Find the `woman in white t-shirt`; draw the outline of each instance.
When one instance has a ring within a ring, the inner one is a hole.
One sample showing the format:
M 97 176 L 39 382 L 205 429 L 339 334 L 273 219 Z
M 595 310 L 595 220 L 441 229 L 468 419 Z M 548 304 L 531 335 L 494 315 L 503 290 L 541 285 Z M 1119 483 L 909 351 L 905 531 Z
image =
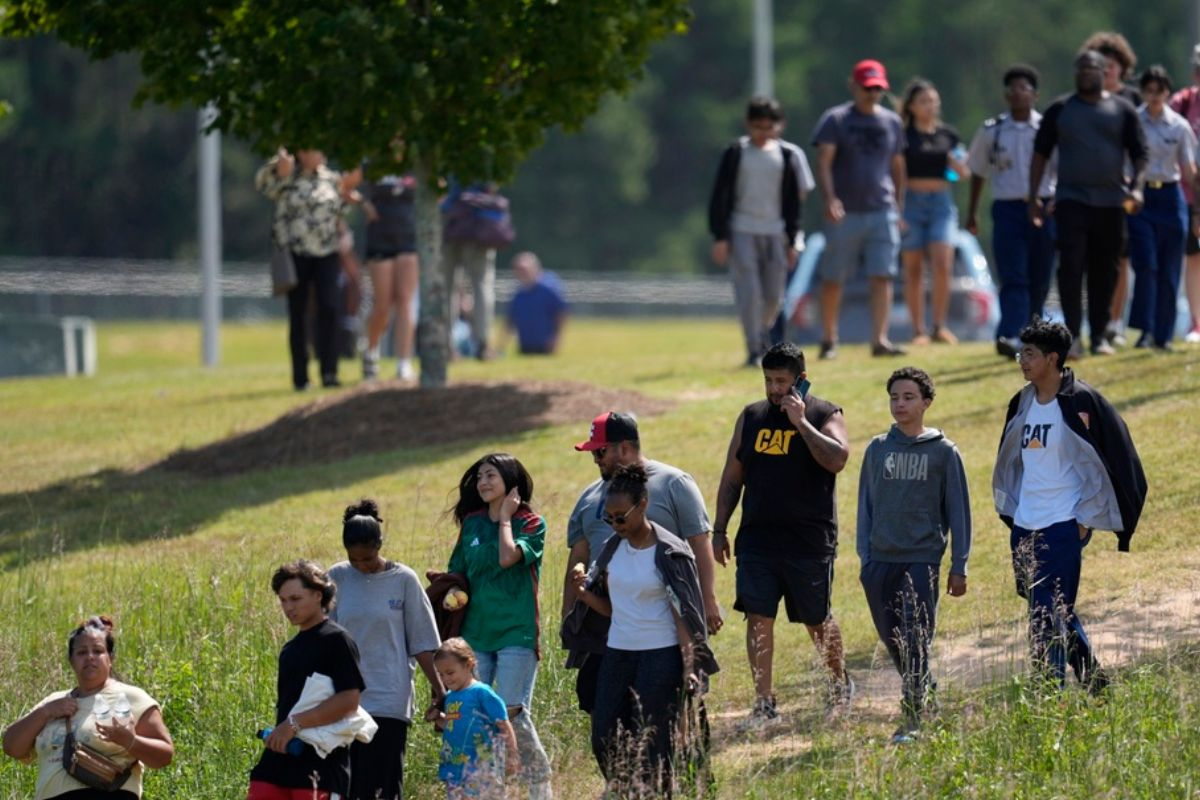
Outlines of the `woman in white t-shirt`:
M 705 638 L 702 613 L 688 614 L 697 618 L 690 627 L 679 609 L 697 605 L 701 590 L 695 564 L 686 545 L 675 535 L 645 517 L 648 500 L 645 469 L 639 464 L 619 467 L 609 486 L 603 517 L 617 535 L 604 548 L 596 564 L 597 578 L 589 582 L 585 573 L 574 576 L 579 599 L 596 611 L 611 617 L 603 668 L 598 680 L 592 723 L 592 749 L 611 788 L 619 793 L 634 786 L 654 786 L 669 792 L 673 735 L 678 725 L 683 690 L 695 691 L 699 683 L 695 665 L 696 648 Z
M 39 764 L 34 800 L 54 798 L 132 800 L 142 797 L 142 769 L 166 767 L 173 759 L 174 747 L 157 702 L 141 689 L 118 681 L 112 675 L 114 649 L 113 624 L 110 618 L 97 615 L 77 627 L 68 637 L 68 657 L 77 680 L 75 688 L 48 695 L 31 711 L 5 730 L 3 736 L 3 752 L 14 758 Z M 64 767 L 63 750 L 69 729 L 76 741 L 97 751 L 123 769 L 133 766 L 121 786 L 111 791 L 91 788 L 70 775 Z

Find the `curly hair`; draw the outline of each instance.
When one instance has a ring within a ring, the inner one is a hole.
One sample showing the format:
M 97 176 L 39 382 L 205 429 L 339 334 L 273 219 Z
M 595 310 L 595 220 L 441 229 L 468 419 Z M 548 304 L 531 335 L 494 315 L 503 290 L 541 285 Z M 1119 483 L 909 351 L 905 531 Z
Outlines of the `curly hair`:
M 294 579 L 299 580 L 305 589 L 321 592 L 321 608 L 327 612 L 333 607 L 336 591 L 336 585 L 318 563 L 305 559 L 300 559 L 280 566 L 275 572 L 271 580 L 271 588 L 277 595 L 285 582 Z
M 922 369 L 910 366 L 906 366 L 896 370 L 892 373 L 887 382 L 887 389 L 889 394 L 894 383 L 901 380 L 908 380 L 914 382 L 918 387 L 923 398 L 931 400 L 935 397 L 934 385 L 930 376 Z
M 1086 39 L 1080 49 L 1081 51 L 1094 50 L 1106 57 L 1116 60 L 1122 67 L 1121 76 L 1123 80 L 1129 78 L 1137 63 L 1137 57 L 1127 39 L 1121 33 L 1109 31 L 1101 31 L 1093 34 Z

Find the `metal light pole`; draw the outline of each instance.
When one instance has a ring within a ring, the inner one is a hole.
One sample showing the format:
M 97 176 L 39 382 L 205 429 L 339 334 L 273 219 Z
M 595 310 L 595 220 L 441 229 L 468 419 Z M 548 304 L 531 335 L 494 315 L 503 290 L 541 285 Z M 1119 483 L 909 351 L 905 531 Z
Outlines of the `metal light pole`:
M 205 132 L 205 128 L 216 118 L 217 111 L 211 104 L 198 112 L 198 148 L 197 171 L 198 207 L 198 235 L 202 282 L 201 298 L 202 344 L 203 364 L 207 367 L 216 367 L 220 359 L 219 331 L 221 316 L 221 297 L 220 290 L 221 256 L 220 147 L 220 131 Z
M 770 97 L 774 96 L 773 79 L 774 68 L 773 59 L 773 17 L 771 0 L 754 0 L 753 19 L 753 93 Z

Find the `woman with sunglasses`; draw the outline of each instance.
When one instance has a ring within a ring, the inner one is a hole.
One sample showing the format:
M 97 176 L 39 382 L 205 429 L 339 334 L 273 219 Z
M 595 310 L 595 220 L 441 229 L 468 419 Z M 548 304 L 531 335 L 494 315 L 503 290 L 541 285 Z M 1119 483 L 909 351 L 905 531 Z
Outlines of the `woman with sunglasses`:
M 551 796 L 551 767 L 532 720 L 531 703 L 540 654 L 537 594 L 546 528 L 544 520 L 529 507 L 534 482 L 526 469 L 515 457 L 505 453 L 491 453 L 477 460 L 461 477 L 453 515 L 460 528 L 459 538 L 451 555 L 447 572 L 465 573 L 471 592 L 460 634 L 475 652 L 477 680 L 492 686 L 509 708 L 521 762 L 521 779 L 528 787 L 530 800 L 548 800 Z
M 591 732 L 593 752 L 611 789 L 619 794 L 635 786 L 653 786 L 665 794 L 671 791 L 674 734 L 679 726 L 683 692 L 696 693 L 719 668 L 707 644 L 707 634 L 698 571 L 690 548 L 677 535 L 646 519 L 648 500 L 645 467 L 635 464 L 617 468 L 607 492 L 604 520 L 614 531 L 598 557 L 590 576 L 581 572 L 574 577 L 579 600 L 611 619 L 602 671 L 598 682 Z

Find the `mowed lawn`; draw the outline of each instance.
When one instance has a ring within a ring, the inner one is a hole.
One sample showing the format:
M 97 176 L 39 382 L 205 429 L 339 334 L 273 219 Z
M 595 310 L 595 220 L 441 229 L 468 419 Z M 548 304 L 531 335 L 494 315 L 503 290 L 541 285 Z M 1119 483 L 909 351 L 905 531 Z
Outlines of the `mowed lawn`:
M 364 495 L 379 499 L 385 520 L 385 555 L 423 570 L 444 565 L 457 533 L 446 511 L 461 471 L 485 451 L 509 450 L 525 463 L 535 479 L 535 506 L 549 522 L 542 587 L 544 657 L 533 712 L 556 769 L 556 789 L 561 798 L 596 797 L 603 788 L 587 747 L 587 718 L 574 709 L 573 673 L 562 669 L 557 633 L 567 518 L 580 491 L 597 476 L 589 457 L 571 446 L 586 437 L 590 419 L 511 436 L 412 449 L 387 449 L 339 461 L 207 479 L 145 468 L 175 451 L 256 429 L 329 392 L 297 395 L 290 390 L 283 325 L 226 325 L 222 366 L 201 369 L 198 328 L 171 324 L 101 324 L 99 375 L 90 379 L 25 379 L 0 382 L 0 687 L 0 725 L 14 720 L 48 692 L 73 685 L 64 649 L 66 632 L 88 614 L 108 612 L 118 620 L 117 671 L 160 700 L 177 745 L 175 764 L 147 777 L 147 798 L 234 798 L 244 796 L 246 776 L 261 746 L 251 734 L 272 720 L 277 650 L 290 633 L 267 583 L 282 561 L 306 556 L 327 565 L 342 558 L 339 521 L 343 507 Z M 1017 366 L 982 344 L 920 349 L 899 361 L 870 359 L 862 346 L 844 346 L 837 362 L 810 362 L 811 391 L 844 407 L 853 451 L 838 485 L 841 544 L 834 599 L 851 666 L 866 688 L 859 709 L 836 725 L 823 722 L 820 676 L 803 629 L 779 626 L 775 681 L 787 724 L 763 739 L 733 731 L 753 699 L 740 619 L 733 613 L 733 567 L 719 572 L 719 593 L 729 624 L 713 643 L 724 670 L 711 682 L 717 792 L 724 797 L 861 796 L 1196 796 L 1200 743 L 1200 663 L 1195 611 L 1163 626 L 1158 648 L 1127 661 L 1107 702 L 1090 701 L 1077 691 L 1042 699 L 1004 660 L 942 675 L 943 715 L 918 745 L 898 751 L 887 746 L 897 699 L 869 689 L 887 675 L 857 579 L 854 531 L 858 471 L 865 443 L 890 425 L 884 383 L 893 368 L 912 363 L 931 372 L 939 393 L 926 419 L 957 442 L 967 464 L 976 528 L 967 595 L 941 604 L 938 635 L 969 662 L 973 644 L 1011 636 L 1019 629 L 1024 607 L 1013 591 L 1006 530 L 991 510 L 990 473 L 1007 401 L 1022 383 Z M 733 321 L 576 320 L 558 357 L 456 363 L 451 382 L 561 380 L 629 390 L 674 403 L 668 412 L 641 420 L 644 453 L 692 472 L 713 512 L 717 482 L 735 417 L 743 405 L 763 397 L 761 372 L 741 367 L 740 335 Z M 1086 623 L 1198 592 L 1200 492 L 1200 346 L 1171 355 L 1134 350 L 1079 363 L 1079 375 L 1102 390 L 1127 419 L 1147 470 L 1151 496 L 1130 553 L 1117 553 L 1115 536 L 1098 533 L 1086 553 L 1079 607 Z M 408 796 L 437 797 L 435 737 L 422 725 L 410 737 Z M 4 758 L 0 763 L 0 797 L 31 797 L 35 769 Z M 343 376 L 352 392 L 359 365 L 344 361 Z

